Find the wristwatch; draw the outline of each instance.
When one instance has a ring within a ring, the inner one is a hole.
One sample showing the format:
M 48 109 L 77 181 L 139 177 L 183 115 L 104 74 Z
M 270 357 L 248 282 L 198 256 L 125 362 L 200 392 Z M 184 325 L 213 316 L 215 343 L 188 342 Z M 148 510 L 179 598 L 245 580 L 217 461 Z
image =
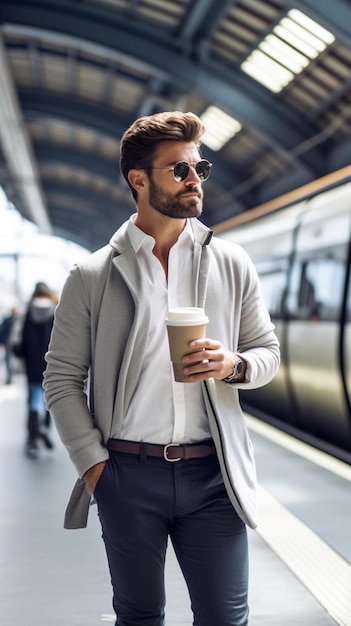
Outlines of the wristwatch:
M 233 353 L 234 364 L 233 368 L 233 372 L 222 380 L 227 383 L 232 383 L 236 382 L 238 378 L 239 378 L 243 371 L 243 362 L 242 360 L 237 354 Z

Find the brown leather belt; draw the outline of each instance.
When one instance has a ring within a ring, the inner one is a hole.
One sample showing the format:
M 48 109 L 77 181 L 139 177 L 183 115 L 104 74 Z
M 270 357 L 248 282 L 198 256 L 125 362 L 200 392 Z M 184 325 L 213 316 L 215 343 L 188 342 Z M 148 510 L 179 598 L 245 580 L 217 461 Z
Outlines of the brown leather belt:
M 143 456 L 149 456 L 162 458 L 170 462 L 206 457 L 217 453 L 212 439 L 198 444 L 184 444 L 170 443 L 163 445 L 117 439 L 109 439 L 107 445 L 108 450 Z

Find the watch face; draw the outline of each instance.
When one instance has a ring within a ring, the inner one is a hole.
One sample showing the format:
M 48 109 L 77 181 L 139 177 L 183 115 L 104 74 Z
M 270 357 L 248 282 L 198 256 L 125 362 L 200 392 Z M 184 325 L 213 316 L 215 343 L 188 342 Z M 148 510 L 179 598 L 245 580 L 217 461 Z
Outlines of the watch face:
M 243 370 L 243 362 L 239 356 L 233 355 L 234 357 L 234 364 L 233 373 L 224 379 L 223 380 L 228 383 L 235 382 L 238 377 L 242 374 Z

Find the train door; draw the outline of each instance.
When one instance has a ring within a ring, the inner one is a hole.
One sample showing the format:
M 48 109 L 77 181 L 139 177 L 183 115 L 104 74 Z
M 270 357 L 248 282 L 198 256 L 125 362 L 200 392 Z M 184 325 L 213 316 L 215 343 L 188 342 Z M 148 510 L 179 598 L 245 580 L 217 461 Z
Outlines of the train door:
M 296 252 L 290 278 L 289 292 L 286 304 L 289 318 L 287 336 L 290 388 L 292 405 L 296 415 L 295 424 L 303 430 L 331 443 L 344 447 L 350 439 L 349 414 L 341 372 L 340 333 L 348 254 L 350 225 L 350 211 L 338 215 L 318 209 L 306 214 L 299 228 L 296 243 Z
M 294 243 L 294 234 L 297 221 L 304 210 L 305 201 L 286 209 L 245 225 L 237 229 L 223 233 L 222 237 L 236 242 L 246 250 L 254 263 L 259 275 L 264 300 L 273 321 L 281 350 L 281 365 L 274 379 L 267 385 L 258 389 L 242 390 L 240 394 L 243 405 L 246 409 L 267 418 L 281 419 L 290 424 L 294 423 L 294 414 L 291 410 L 291 404 L 288 392 L 286 366 L 287 362 L 284 303 Z
M 285 326 L 283 307 L 287 284 L 287 278 L 289 270 L 289 255 L 281 256 L 262 262 L 256 261 L 256 267 L 260 278 L 260 282 L 265 303 L 275 326 L 275 332 L 280 343 L 281 363 L 277 374 L 269 384 L 254 390 L 242 391 L 241 396 L 245 406 L 254 408 L 272 418 L 279 418 L 283 413 L 286 423 L 293 423 L 293 417 L 287 386 Z
M 347 287 L 345 295 L 345 308 L 341 338 L 341 351 L 342 349 L 341 359 L 343 370 L 344 383 L 349 407 L 350 419 L 350 429 L 351 427 L 351 353 L 351 242 L 350 244 L 350 248 L 348 272 L 348 276 Z

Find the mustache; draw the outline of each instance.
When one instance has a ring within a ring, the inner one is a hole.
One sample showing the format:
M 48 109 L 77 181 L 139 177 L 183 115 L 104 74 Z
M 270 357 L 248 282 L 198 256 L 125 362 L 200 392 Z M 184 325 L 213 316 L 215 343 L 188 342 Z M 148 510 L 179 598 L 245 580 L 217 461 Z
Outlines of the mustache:
M 197 193 L 201 198 L 202 192 L 202 188 L 195 185 L 189 185 L 186 190 L 186 191 L 179 192 L 178 196 L 180 196 L 180 197 L 189 193 Z

